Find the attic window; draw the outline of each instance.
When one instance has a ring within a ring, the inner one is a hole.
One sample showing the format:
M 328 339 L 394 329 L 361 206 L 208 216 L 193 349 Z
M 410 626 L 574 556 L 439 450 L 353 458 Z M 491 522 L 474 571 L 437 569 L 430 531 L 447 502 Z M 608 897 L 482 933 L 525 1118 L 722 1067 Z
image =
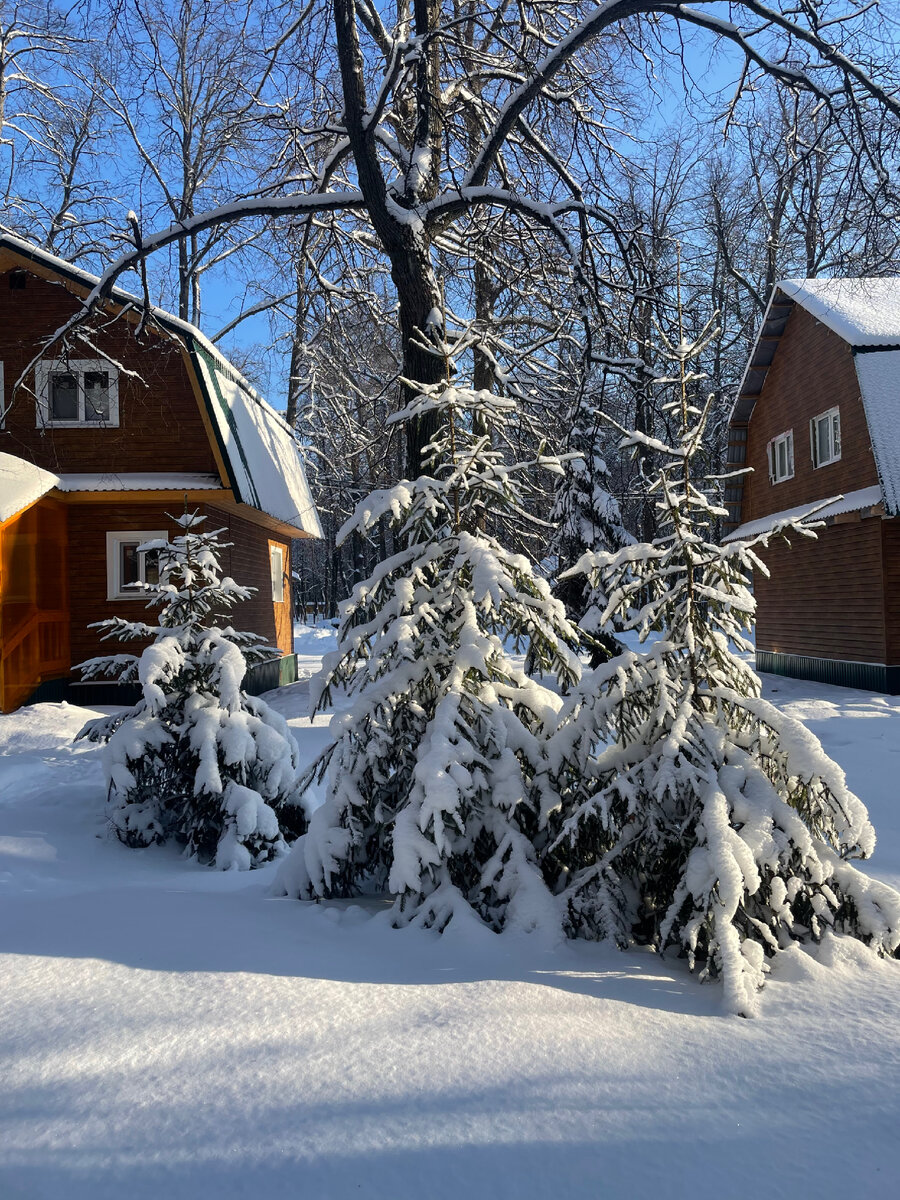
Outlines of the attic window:
M 38 401 L 37 427 L 77 427 L 118 426 L 118 372 L 112 365 L 102 360 L 68 360 L 61 362 L 45 362 L 38 365 L 36 372 Z
M 23 269 L 11 270 L 8 276 L 8 282 L 9 290 L 24 290 L 26 287 L 27 274 Z
M 774 484 L 792 478 L 794 473 L 793 432 L 790 430 L 774 438 L 768 443 L 767 450 L 770 482 Z
M 839 408 L 835 407 L 814 418 L 810 423 L 810 434 L 812 461 L 815 468 L 827 465 L 840 459 L 841 455 L 841 442 Z

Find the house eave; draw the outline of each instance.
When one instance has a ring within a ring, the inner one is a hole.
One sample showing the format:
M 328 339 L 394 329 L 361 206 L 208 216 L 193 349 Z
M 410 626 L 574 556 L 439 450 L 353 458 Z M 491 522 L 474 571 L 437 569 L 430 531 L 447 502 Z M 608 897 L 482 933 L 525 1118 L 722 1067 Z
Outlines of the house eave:
M 769 300 L 752 350 L 737 390 L 736 396 L 729 418 L 729 425 L 748 423 L 761 392 L 769 369 L 774 359 L 777 348 L 795 303 L 792 299 L 783 294 L 776 285 Z

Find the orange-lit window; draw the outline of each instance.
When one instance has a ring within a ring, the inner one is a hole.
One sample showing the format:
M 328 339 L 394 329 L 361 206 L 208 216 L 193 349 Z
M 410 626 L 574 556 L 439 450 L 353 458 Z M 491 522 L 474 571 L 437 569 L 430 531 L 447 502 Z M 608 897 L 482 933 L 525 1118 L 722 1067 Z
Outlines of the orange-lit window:
M 270 567 L 273 602 L 283 603 L 284 599 L 284 551 L 282 547 L 270 546 Z

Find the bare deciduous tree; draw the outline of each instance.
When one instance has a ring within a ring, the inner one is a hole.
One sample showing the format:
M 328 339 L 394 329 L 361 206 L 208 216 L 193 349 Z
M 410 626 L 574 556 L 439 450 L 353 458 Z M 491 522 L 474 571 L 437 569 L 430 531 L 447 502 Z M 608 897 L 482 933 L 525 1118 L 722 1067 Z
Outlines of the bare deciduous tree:
M 144 236 L 104 274 L 89 303 L 107 296 L 121 274 L 155 251 L 174 245 L 190 265 L 198 239 L 258 218 L 303 218 L 363 241 L 384 259 L 395 291 L 403 378 L 432 384 L 442 368 L 415 334 L 442 323 L 437 257 L 488 214 L 505 215 L 504 236 L 553 239 L 592 355 L 595 325 L 602 326 L 611 295 L 630 285 L 616 270 L 634 251 L 632 232 L 606 202 L 606 178 L 587 178 L 580 157 L 585 147 L 601 145 L 609 162 L 623 158 L 626 139 L 612 132 L 611 108 L 596 66 L 633 57 L 645 63 L 670 58 L 679 40 L 699 32 L 731 45 L 746 61 L 728 120 L 735 121 L 744 97 L 769 79 L 796 94 L 807 94 L 861 170 L 884 173 L 883 140 L 894 133 L 900 107 L 887 66 L 876 61 L 875 15 L 868 6 L 735 0 L 725 21 L 719 3 L 701 0 L 692 8 L 669 0 L 610 0 L 596 8 L 538 0 L 514 5 L 413 0 L 397 5 L 392 27 L 371 0 L 332 0 L 332 45 L 321 42 L 319 69 L 336 104 L 321 120 L 296 127 L 284 174 L 261 173 L 258 187 L 245 188 L 228 202 L 198 214 L 179 191 L 170 228 Z M 434 433 L 434 414 L 409 424 L 407 470 L 418 473 L 422 449 Z M 474 315 L 490 314 L 486 288 L 492 265 L 487 257 Z M 308 21 L 322 21 L 327 10 L 309 5 Z M 259 89 L 245 88 L 246 104 L 265 99 Z M 199 160 L 193 176 L 205 179 Z M 229 103 L 242 108 L 237 91 Z

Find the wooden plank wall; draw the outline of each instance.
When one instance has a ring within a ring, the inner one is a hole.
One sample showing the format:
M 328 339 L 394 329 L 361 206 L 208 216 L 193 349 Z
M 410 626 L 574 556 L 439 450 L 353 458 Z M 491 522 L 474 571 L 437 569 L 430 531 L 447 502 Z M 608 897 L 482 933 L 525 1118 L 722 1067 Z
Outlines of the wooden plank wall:
M 801 537 L 788 544 L 778 538 L 759 554 L 772 573 L 768 580 L 756 572 L 754 580 L 758 608 L 756 634 L 757 648 L 774 652 L 866 662 L 885 663 L 886 641 L 884 598 L 882 583 L 882 527 L 886 524 L 878 516 L 824 527 L 815 542 Z
M 134 338 L 134 328 L 126 319 L 110 323 L 103 321 L 104 328 L 92 331 L 92 339 L 117 361 L 140 374 L 140 380 L 119 373 L 119 427 L 37 428 L 34 398 L 21 393 L 8 416 L 6 430 L 0 430 L 0 449 L 58 473 L 125 472 L 169 472 L 218 473 L 180 347 L 149 328 L 140 343 Z M 41 340 L 68 319 L 81 303 L 63 285 L 26 273 L 24 289 L 10 289 L 10 271 L 0 274 L 0 360 L 4 365 L 5 401 L 9 403 L 12 386 L 39 346 Z M 96 358 L 87 347 L 71 357 Z
M 59 678 L 67 673 L 70 659 L 67 578 L 67 518 L 63 505 L 45 498 L 23 513 L 0 526 L 0 711 L 11 711 L 28 697 L 43 680 Z
M 888 666 L 900 666 L 900 518 L 881 521 L 882 541 L 882 555 L 884 567 L 884 602 L 887 630 L 887 656 L 886 661 Z
M 879 482 L 851 350 L 845 342 L 797 304 L 791 314 L 748 426 L 747 465 L 754 468 L 744 487 L 741 519 L 746 522 L 809 502 L 871 486 Z M 809 432 L 809 420 L 836 405 L 840 408 L 842 443 L 841 460 L 816 469 L 812 467 Z M 766 447 L 770 439 L 793 428 L 794 442 L 794 478 L 774 484 L 769 483 Z
M 82 548 L 71 574 L 71 651 L 73 665 L 95 655 L 117 653 L 120 648 L 116 643 L 102 642 L 100 632 L 88 628 L 89 624 L 116 614 L 132 619 L 146 619 L 141 599 L 107 601 L 106 531 L 116 530 L 166 530 L 171 537 L 178 532 L 168 513 L 179 515 L 182 506 L 164 502 L 132 504 L 123 502 L 83 503 L 69 505 L 69 544 Z M 286 602 L 276 605 L 271 599 L 269 556 L 270 532 L 255 522 L 247 521 L 212 506 L 200 504 L 196 507 L 207 516 L 205 529 L 224 529 L 223 540 L 234 543 L 222 556 L 223 574 L 230 575 L 240 584 L 257 588 L 256 596 L 233 609 L 229 619 L 235 628 L 254 631 L 285 653 L 293 652 L 289 585 L 285 590 Z M 289 579 L 290 544 L 275 538 L 275 544 L 283 545 Z M 144 643 L 135 643 L 123 649 L 139 654 Z
M 234 628 L 250 629 L 261 634 L 284 654 L 293 653 L 293 635 L 290 578 L 290 542 L 280 538 L 256 524 L 210 506 L 208 510 L 210 528 L 225 528 L 224 540 L 234 543 L 223 558 L 224 570 L 240 584 L 257 588 L 254 598 L 234 609 Z M 272 602 L 269 552 L 270 546 L 279 546 L 283 549 L 286 577 L 283 603 Z
M 126 646 L 113 641 L 101 641 L 101 632 L 87 627 L 93 622 L 116 616 L 153 623 L 152 609 L 145 611 L 145 602 L 139 596 L 132 600 L 107 601 L 106 532 L 116 530 L 165 530 L 173 536 L 176 528 L 166 511 L 178 513 L 179 508 L 160 504 L 130 504 L 124 501 L 118 502 L 73 504 L 69 506 L 69 541 L 72 548 L 70 580 L 70 641 L 73 666 L 90 657 L 121 652 L 139 653 L 145 643 L 132 643 Z

